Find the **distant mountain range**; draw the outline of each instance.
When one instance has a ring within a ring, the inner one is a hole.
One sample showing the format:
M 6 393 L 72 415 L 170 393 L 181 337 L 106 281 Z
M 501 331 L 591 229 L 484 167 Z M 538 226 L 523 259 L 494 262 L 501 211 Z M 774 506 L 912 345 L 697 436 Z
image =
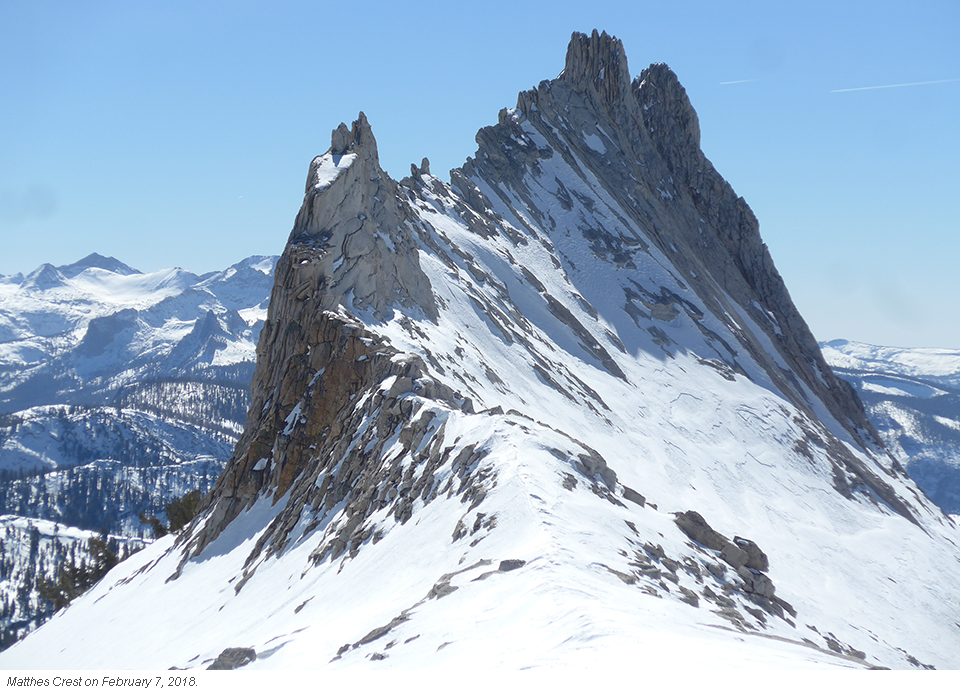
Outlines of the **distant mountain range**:
M 910 475 L 933 501 L 950 514 L 960 514 L 960 350 L 936 349 L 906 349 L 876 346 L 843 340 L 837 340 L 821 344 L 824 356 L 836 374 L 854 385 L 872 422 L 891 451 L 904 465 Z
M 132 391 L 148 383 L 172 379 L 249 384 L 256 340 L 265 315 L 276 257 L 254 256 L 221 271 L 198 275 L 177 268 L 142 274 L 117 260 L 93 254 L 75 263 L 58 267 L 46 264 L 27 275 L 0 276 L 0 411 L 13 412 L 37 406 L 58 404 L 113 405 L 122 397 L 137 397 Z

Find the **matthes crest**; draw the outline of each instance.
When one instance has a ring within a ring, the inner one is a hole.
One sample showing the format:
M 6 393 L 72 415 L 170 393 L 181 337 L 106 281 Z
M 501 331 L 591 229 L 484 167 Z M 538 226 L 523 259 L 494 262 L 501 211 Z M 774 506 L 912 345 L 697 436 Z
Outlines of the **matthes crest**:
M 921 494 L 879 442 L 851 388 L 834 376 L 793 304 L 759 234 L 758 220 L 700 152 L 698 119 L 674 73 L 655 64 L 631 82 L 620 41 L 598 32 L 573 35 L 562 75 L 526 92 L 477 136 L 478 152 L 444 182 L 422 164 L 397 183 L 380 170 L 366 117 L 334 131 L 331 149 L 311 164 L 304 201 L 278 269 L 252 387 L 253 402 L 241 442 L 197 521 L 175 544 L 156 545 L 137 567 L 109 576 L 106 588 L 14 650 L 23 663 L 46 644 L 64 666 L 107 664 L 106 654 L 130 667 L 197 667 L 227 648 L 251 645 L 259 656 L 248 668 L 317 664 L 422 667 L 434 664 L 521 667 L 561 662 L 586 665 L 655 653 L 663 664 L 694 646 L 704 667 L 737 662 L 789 666 L 959 666 L 960 640 L 952 616 L 960 595 L 956 580 L 957 528 Z M 158 606 L 191 596 L 191 615 L 173 626 L 154 608 L 98 626 L 97 649 L 62 640 L 88 619 L 152 591 Z M 135 634 L 150 642 L 128 649 Z

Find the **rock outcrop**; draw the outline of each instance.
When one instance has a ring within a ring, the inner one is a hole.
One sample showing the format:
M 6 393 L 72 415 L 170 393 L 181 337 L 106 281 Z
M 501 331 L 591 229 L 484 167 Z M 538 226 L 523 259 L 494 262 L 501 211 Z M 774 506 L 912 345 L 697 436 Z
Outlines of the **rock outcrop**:
M 210 670 L 233 670 L 244 666 L 257 659 L 257 655 L 255 650 L 251 648 L 236 647 L 224 649 L 221 653 L 207 669 Z
M 437 306 L 427 278 L 420 268 L 416 245 L 403 221 L 411 216 L 397 184 L 380 169 L 375 139 L 363 112 L 349 130 L 343 123 L 332 134 L 331 149 L 311 162 L 303 203 L 289 240 L 275 270 L 276 282 L 257 350 L 258 362 L 251 389 L 253 397 L 246 427 L 233 458 L 210 496 L 211 516 L 191 542 L 191 552 L 197 554 L 237 516 L 267 490 L 278 501 L 299 480 L 300 488 L 283 517 L 274 522 L 283 528 L 274 539 L 282 547 L 289 527 L 309 503 L 328 510 L 345 498 L 370 500 L 371 487 L 357 485 L 359 477 L 376 486 L 386 480 L 364 467 L 368 456 L 357 456 L 346 434 L 358 417 L 343 406 L 391 377 L 394 385 L 370 401 L 381 417 L 376 433 L 396 429 L 411 413 L 411 403 L 400 403 L 397 396 L 415 389 L 459 407 L 469 402 L 428 378 L 423 361 L 413 355 L 399 356 L 397 350 L 343 310 L 345 306 L 376 321 L 386 319 L 396 307 L 405 307 L 424 320 L 437 320 Z M 344 467 L 319 490 L 304 491 L 344 455 L 353 456 L 353 464 Z M 349 537 L 367 539 L 356 518 L 332 545 L 335 557 L 342 553 Z
M 277 285 L 293 291 L 293 299 L 301 302 L 316 297 L 319 310 L 334 310 L 344 302 L 356 311 L 372 310 L 374 317 L 382 319 L 394 303 L 419 307 L 427 318 L 436 318 L 437 310 L 428 280 L 419 267 L 416 244 L 401 225 L 404 215 L 397 184 L 380 169 L 376 141 L 363 112 L 350 130 L 343 123 L 333 132 L 331 146 L 327 154 L 314 159 L 309 169 L 304 200 L 281 263 L 285 274 L 277 273 Z M 273 296 L 270 301 L 282 300 L 283 296 Z

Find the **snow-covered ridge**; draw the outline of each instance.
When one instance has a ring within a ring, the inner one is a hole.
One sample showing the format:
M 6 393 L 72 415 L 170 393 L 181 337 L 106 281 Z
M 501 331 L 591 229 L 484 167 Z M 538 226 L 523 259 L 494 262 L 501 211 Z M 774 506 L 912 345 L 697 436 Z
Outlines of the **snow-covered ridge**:
M 0 665 L 56 662 L 59 667 L 206 667 L 226 648 L 252 647 L 258 655 L 246 668 L 545 667 L 564 662 L 586 667 L 613 656 L 629 667 L 649 656 L 695 652 L 700 665 L 819 667 L 958 667 L 958 527 L 918 490 L 883 446 L 848 384 L 835 377 L 795 308 L 760 238 L 757 220 L 700 152 L 698 120 L 675 74 L 655 64 L 631 82 L 621 42 L 596 32 L 572 37 L 562 75 L 527 92 L 477 137 L 478 153 L 445 182 L 422 165 L 398 183 L 381 171 L 371 127 L 364 116 L 333 131 L 330 150 L 312 161 L 306 194 L 282 257 L 258 348 L 249 415 L 237 448 L 194 524 L 179 538 L 154 543 L 37 633 L 0 656 Z M 345 170 L 329 174 L 348 155 L 355 155 Z
M 925 348 L 903 348 L 879 346 L 845 340 L 836 340 L 820 345 L 825 357 L 831 365 L 840 368 L 866 372 L 875 371 L 879 373 L 917 378 L 955 388 L 960 388 L 960 350 Z
M 89 320 L 126 308 L 147 309 L 181 293 L 195 285 L 208 293 L 211 303 L 229 281 L 247 294 L 237 293 L 231 299 L 222 302 L 225 308 L 248 308 L 262 302 L 261 290 L 250 282 L 245 286 L 234 276 L 256 271 L 266 278 L 272 277 L 273 256 L 257 256 L 246 259 L 226 270 L 199 275 L 178 268 L 164 269 L 149 273 L 141 273 L 112 258 L 93 255 L 75 263 L 57 268 L 46 264 L 24 277 L 20 275 L 0 277 L 0 290 L 3 301 L 0 305 L 0 331 L 4 331 L 2 342 L 50 336 L 66 331 L 85 327 Z M 103 262 L 93 263 L 93 257 L 102 258 Z M 38 277 L 45 277 L 47 281 L 38 282 Z

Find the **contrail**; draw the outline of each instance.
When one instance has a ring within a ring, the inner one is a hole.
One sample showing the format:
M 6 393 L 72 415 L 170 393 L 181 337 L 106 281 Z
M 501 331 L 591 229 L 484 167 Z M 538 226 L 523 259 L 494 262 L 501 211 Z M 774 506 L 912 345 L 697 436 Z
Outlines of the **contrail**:
M 743 80 L 728 81 L 719 83 L 721 85 L 728 85 L 746 83 L 751 82 L 758 81 L 758 79 L 745 79 Z
M 835 93 L 859 91 L 870 90 L 894 88 L 935 84 L 954 82 L 960 81 L 960 79 L 955 78 L 953 79 L 949 79 L 929 81 L 909 83 L 876 86 L 853 88 L 831 90 L 831 93 Z

